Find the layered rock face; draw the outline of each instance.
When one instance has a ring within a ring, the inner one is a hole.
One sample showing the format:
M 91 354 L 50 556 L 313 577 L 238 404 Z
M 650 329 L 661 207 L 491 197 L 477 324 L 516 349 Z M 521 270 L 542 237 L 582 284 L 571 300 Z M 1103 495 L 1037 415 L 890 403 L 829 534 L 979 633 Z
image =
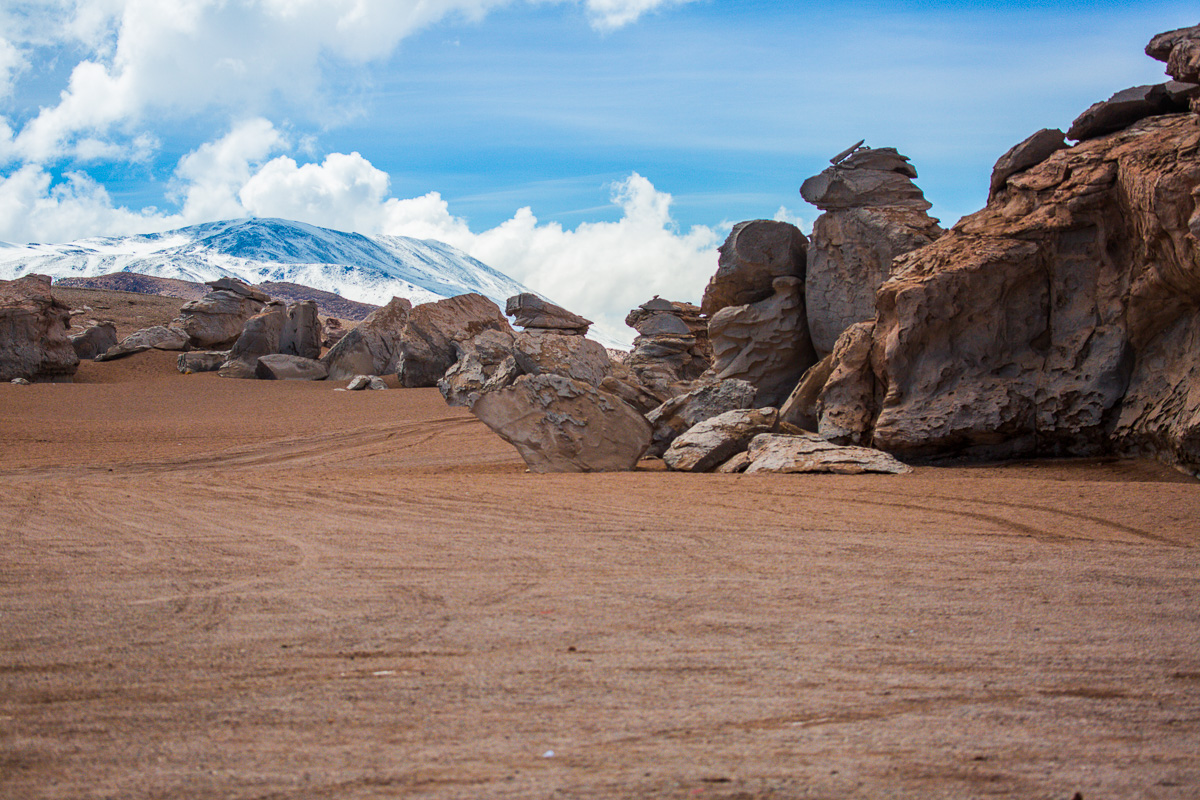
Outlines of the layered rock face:
M 70 322 L 70 308 L 53 298 L 49 276 L 28 275 L 13 281 L 0 281 L 0 381 L 23 379 L 34 382 L 49 381 L 69 381 L 78 369 L 79 359 L 68 337 Z
M 1200 301 L 1200 213 L 1196 210 L 1200 186 L 1200 119 L 1188 114 L 1146 118 L 1123 131 L 1053 152 L 1042 162 L 1007 178 L 986 208 L 964 219 L 939 241 L 897 260 L 895 276 L 879 291 L 869 359 L 863 359 L 861 342 L 847 348 L 839 383 L 831 382 L 821 397 L 823 427 L 832 418 L 845 435 L 905 456 L 961 454 L 980 458 L 1157 451 L 1188 465 L 1200 465 L 1200 392 L 1197 387 L 1195 338 Z M 877 408 L 850 410 L 832 394 L 839 384 L 860 405 L 873 398 Z
M 800 190 L 804 199 L 825 211 L 814 224 L 804 289 L 808 326 L 814 350 L 822 357 L 831 352 L 838 337 L 850 325 L 874 317 L 875 292 L 891 274 L 893 258 L 933 242 L 943 231 L 926 212 L 931 206 L 912 180 L 918 173 L 894 148 L 858 149 L 840 162 L 804 182 Z
M 628 313 L 625 323 L 639 332 L 631 352 L 625 360 L 625 364 L 641 384 L 657 394 L 670 396 L 686 390 L 691 382 L 699 378 L 711 366 L 712 352 L 708 329 L 708 320 L 703 317 L 698 307 L 689 303 L 669 301 L 656 297 Z

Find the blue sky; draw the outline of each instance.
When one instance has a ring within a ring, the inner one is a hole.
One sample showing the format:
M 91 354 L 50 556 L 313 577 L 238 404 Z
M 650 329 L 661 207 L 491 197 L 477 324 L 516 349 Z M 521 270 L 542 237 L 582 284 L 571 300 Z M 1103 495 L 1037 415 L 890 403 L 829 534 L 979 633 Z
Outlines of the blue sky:
M 984 204 L 991 165 L 1005 149 L 1041 127 L 1065 127 L 1088 105 L 1128 86 L 1165 80 L 1162 66 L 1141 53 L 1153 33 L 1200 22 L 1194 2 L 797 3 L 714 0 L 227 0 L 2 0 L 0 15 L 0 241 L 52 241 L 162 229 L 233 215 L 289 216 L 329 227 L 442 238 L 585 313 L 614 317 L 654 293 L 694 300 L 716 264 L 711 251 L 735 220 L 762 217 L 793 218 L 807 230 L 817 213 L 797 195 L 800 183 L 853 141 L 897 148 L 912 158 L 934 213 L 947 225 Z

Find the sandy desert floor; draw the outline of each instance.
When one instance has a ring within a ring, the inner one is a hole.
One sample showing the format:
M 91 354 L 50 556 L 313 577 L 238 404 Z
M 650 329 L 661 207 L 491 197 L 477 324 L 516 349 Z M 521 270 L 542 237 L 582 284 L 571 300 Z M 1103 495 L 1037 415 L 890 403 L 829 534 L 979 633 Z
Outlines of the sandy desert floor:
M 647 468 L 627 475 L 528 475 L 512 450 L 461 409 L 446 408 L 436 390 L 336 393 L 330 385 L 229 380 L 174 371 L 174 354 L 153 352 L 106 364 L 84 363 L 75 385 L 0 386 L 0 798 L 15 798 L 839 798 L 1196 798 L 1200 782 L 1200 483 L 1154 463 L 1090 461 L 921 469 L 908 476 L 690 476 Z

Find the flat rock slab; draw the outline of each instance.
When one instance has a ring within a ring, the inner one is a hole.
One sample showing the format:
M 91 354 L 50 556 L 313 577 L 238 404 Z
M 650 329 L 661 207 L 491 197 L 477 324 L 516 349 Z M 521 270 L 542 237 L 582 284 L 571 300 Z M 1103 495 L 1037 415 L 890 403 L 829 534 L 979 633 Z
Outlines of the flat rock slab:
M 327 377 L 328 371 L 324 364 L 317 360 L 288 354 L 269 354 L 258 358 L 254 377 L 267 380 L 306 380 L 310 381 L 323 380 Z
M 1108 99 L 1094 104 L 1082 113 L 1072 124 L 1066 135 L 1070 139 L 1080 141 L 1104 136 L 1121 130 L 1144 118 L 1171 112 L 1173 107 L 1163 84 L 1132 87 L 1121 91 Z
M 713 470 L 746 448 L 755 436 L 775 430 L 778 419 L 778 411 L 773 408 L 732 410 L 697 424 L 676 438 L 664 454 L 663 459 L 668 468 L 676 471 L 705 472 Z
M 180 373 L 184 374 L 206 372 L 214 372 L 220 369 L 228 358 L 230 351 L 192 351 L 181 353 L 177 361 L 177 367 Z
M 172 351 L 181 351 L 189 348 L 189 337 L 182 331 L 176 328 L 163 326 L 153 326 L 133 333 L 100 355 L 96 356 L 95 361 L 108 361 L 153 349 Z
M 471 408 L 472 413 L 496 433 L 515 447 L 531 471 L 539 473 L 572 472 L 626 471 L 633 470 L 650 443 L 651 429 L 644 417 L 617 397 L 585 383 L 553 374 L 523 375 L 511 386 L 481 395 Z
M 751 462 L 745 469 L 745 474 L 766 473 L 819 473 L 852 474 L 872 473 L 899 474 L 910 473 L 912 469 L 883 451 L 857 446 L 839 446 L 813 435 L 791 435 L 766 433 L 754 437 L 746 451 Z

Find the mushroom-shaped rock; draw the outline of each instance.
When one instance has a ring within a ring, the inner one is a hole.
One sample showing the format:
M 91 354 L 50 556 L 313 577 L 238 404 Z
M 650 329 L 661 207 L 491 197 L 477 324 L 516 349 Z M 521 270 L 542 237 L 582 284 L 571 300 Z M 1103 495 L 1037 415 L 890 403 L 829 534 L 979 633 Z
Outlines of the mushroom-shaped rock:
M 642 415 L 615 396 L 583 382 L 548 373 L 521 376 L 510 386 L 482 394 L 471 408 L 472 413 L 499 435 L 515 447 L 531 471 L 540 473 L 563 472 L 627 471 L 634 468 L 650 442 L 650 426 Z
M 50 277 L 31 274 L 12 281 L 0 281 L 0 380 L 8 382 L 18 379 L 33 381 L 69 381 L 78 369 L 79 360 L 68 337 L 70 309 L 53 297 Z
M 804 199 L 826 211 L 874 206 L 906 206 L 922 211 L 932 207 L 921 191 L 911 180 L 918 175 L 905 156 L 901 155 L 893 148 L 865 149 L 855 152 L 839 163 L 804 181 L 799 191 Z
M 523 293 L 509 298 L 506 303 L 505 314 L 513 318 L 513 324 L 526 329 L 546 329 L 568 334 L 585 335 L 592 322 L 532 293 Z

